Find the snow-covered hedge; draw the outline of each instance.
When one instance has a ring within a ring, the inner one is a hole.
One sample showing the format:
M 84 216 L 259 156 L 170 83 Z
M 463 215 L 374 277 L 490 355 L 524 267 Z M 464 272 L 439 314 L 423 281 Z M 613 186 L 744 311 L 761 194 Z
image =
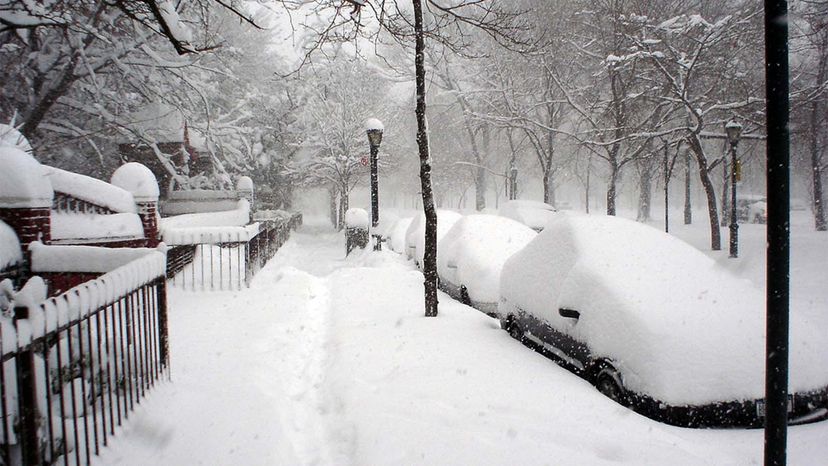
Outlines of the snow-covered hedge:
M 131 193 L 112 184 L 87 176 L 48 166 L 43 166 L 44 170 L 55 192 L 63 193 L 99 206 L 105 207 L 117 213 L 136 213 L 135 201 Z
M 344 221 L 346 228 L 356 228 L 369 229 L 371 225 L 371 218 L 366 210 L 359 208 L 351 208 L 346 211 Z

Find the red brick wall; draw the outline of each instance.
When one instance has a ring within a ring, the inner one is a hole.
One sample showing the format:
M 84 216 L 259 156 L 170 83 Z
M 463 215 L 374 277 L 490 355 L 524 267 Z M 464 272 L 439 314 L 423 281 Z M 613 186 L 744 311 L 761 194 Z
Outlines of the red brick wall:
M 23 249 L 25 251 L 30 243 L 36 241 L 40 241 L 45 244 L 49 244 L 51 240 L 50 231 L 50 207 L 44 207 L 42 208 L 0 208 L 0 219 L 9 225 L 16 233 Z
M 86 282 L 94 279 L 102 275 L 101 273 L 63 272 L 56 273 L 54 272 L 36 273 L 47 282 L 49 297 L 56 296 L 74 287 Z

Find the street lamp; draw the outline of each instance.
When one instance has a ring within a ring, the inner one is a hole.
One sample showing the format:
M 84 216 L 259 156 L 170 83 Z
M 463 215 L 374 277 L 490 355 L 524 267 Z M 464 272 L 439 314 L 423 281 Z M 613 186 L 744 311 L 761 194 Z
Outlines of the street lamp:
M 736 187 L 737 179 L 737 153 L 736 149 L 739 141 L 742 129 L 742 125 L 732 119 L 726 123 L 724 128 L 730 148 L 731 156 L 731 220 L 730 225 L 729 258 L 738 258 L 738 224 L 737 201 L 736 197 L 737 191 Z
M 364 122 L 370 147 L 370 171 L 371 193 L 371 202 L 372 228 L 376 228 L 379 222 L 378 179 L 378 155 L 379 147 L 382 141 L 384 127 L 381 121 L 375 118 L 370 118 Z M 379 238 L 377 238 L 375 249 L 378 250 L 381 248 Z

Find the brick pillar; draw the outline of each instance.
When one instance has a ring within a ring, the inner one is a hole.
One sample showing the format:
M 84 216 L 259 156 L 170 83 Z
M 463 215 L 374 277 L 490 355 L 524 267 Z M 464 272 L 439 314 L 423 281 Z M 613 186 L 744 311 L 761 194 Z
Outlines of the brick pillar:
M 40 241 L 45 244 L 49 244 L 51 239 L 50 232 L 50 213 L 51 209 L 48 207 L 27 207 L 11 208 L 0 206 L 0 219 L 7 224 L 16 232 L 22 249 L 26 251 L 29 244 L 35 241 Z
M 158 229 L 158 215 L 157 211 L 158 201 L 144 201 L 135 203 L 141 220 L 146 241 L 146 247 L 154 248 L 157 247 L 160 242 L 160 235 Z

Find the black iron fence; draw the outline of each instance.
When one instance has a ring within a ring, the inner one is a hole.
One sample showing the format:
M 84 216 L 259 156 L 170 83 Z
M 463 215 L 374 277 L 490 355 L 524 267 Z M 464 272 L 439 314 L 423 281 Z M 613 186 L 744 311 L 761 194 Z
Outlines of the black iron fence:
M 128 418 L 131 410 L 167 371 L 169 358 L 167 328 L 166 285 L 162 257 L 137 261 L 40 303 L 23 305 L 27 299 L 20 297 L 11 312 L 0 321 L 0 345 L 3 349 L 0 367 L 0 411 L 2 418 L 2 435 L 0 449 L 1 464 L 88 464 L 115 433 L 115 428 Z
M 191 290 L 227 290 L 240 289 L 249 285 L 252 278 L 288 239 L 291 231 L 301 225 L 302 219 L 301 214 L 294 214 L 290 217 L 268 220 L 261 220 L 245 227 L 215 227 L 184 229 L 165 232 L 164 240 L 170 247 L 167 254 L 167 275 L 171 285 L 180 288 Z

